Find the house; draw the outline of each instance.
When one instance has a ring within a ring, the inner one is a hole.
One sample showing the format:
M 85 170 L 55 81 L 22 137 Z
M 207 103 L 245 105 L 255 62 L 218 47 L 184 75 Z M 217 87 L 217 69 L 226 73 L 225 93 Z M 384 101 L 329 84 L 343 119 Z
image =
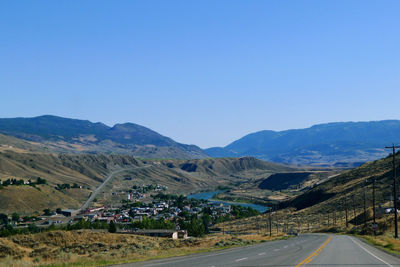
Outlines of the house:
M 67 217 L 71 217 L 76 216 L 79 212 L 79 210 L 67 209 L 65 209 L 61 211 L 61 214 Z

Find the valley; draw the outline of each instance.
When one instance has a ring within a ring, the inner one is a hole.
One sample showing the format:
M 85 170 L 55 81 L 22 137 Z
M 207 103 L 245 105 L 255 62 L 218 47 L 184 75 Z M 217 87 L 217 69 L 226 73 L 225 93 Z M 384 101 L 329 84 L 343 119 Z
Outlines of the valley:
M 2 187 L 0 196 L 1 200 L 0 211 L 6 213 L 17 212 L 25 214 L 40 212 L 44 209 L 69 208 L 78 209 L 89 196 L 96 190 L 97 205 L 101 205 L 117 203 L 126 198 L 127 192 L 134 186 L 146 184 L 167 186 L 167 193 L 188 195 L 192 193 L 220 188 L 228 188 L 232 196 L 237 192 L 245 191 L 249 202 L 258 202 L 255 198 L 262 199 L 273 191 L 258 189 L 259 182 L 272 174 L 293 171 L 303 171 L 289 166 L 266 162 L 253 158 L 238 158 L 191 160 L 166 160 L 140 159 L 125 155 L 116 155 L 60 154 L 24 151 L 9 149 L 0 152 L 0 178 L 3 182 L 9 179 L 24 180 L 24 181 L 33 180 L 39 177 L 45 179 L 47 183 L 36 188 L 26 185 L 18 185 Z M 101 188 L 98 188 L 110 173 L 114 173 L 112 179 Z M 68 188 L 58 189 L 59 185 L 72 185 L 76 184 L 79 188 Z
M 333 164 L 308 164 L 300 158 L 294 165 L 265 161 L 251 156 L 210 158 L 189 146 L 182 146 L 151 132 L 153 145 L 136 142 L 124 143 L 124 139 L 138 139 L 137 130 L 141 129 L 148 134 L 147 130 L 133 125 L 119 125 L 114 128 L 88 122 L 43 116 L 34 119 L 47 122 L 62 121 L 68 124 L 77 123 L 75 130 L 59 135 L 64 129 L 55 127 L 50 133 L 40 127 L 24 130 L 13 125 L 0 131 L 14 129 L 12 135 L 0 134 L 0 218 L 3 222 L 0 232 L 4 237 L 31 233 L 60 231 L 56 234 L 62 236 L 74 235 L 82 229 L 93 229 L 85 234 L 100 242 L 101 238 L 92 234 L 98 231 L 111 236 L 107 231 L 122 233 L 140 231 L 169 231 L 178 227 L 197 239 L 195 246 L 184 253 L 193 253 L 199 249 L 225 247 L 237 246 L 284 238 L 290 235 L 305 232 L 334 232 L 372 235 L 373 210 L 371 206 L 371 188 L 373 183 L 375 192 L 377 232 L 380 236 L 375 243 L 394 244 L 387 234 L 393 231 L 392 215 L 386 211 L 393 207 L 391 193 L 391 157 L 371 161 L 354 168 L 356 162 L 343 159 L 343 165 L 337 161 Z M 35 258 L 21 252 L 33 249 L 16 245 L 13 239 L 0 239 L 0 248 L 25 257 L 30 263 Z M 147 240 L 155 251 L 159 251 L 158 246 L 165 243 L 156 238 Z M 84 262 L 92 256 L 80 257 L 76 248 L 73 261 Z M 41 261 L 50 262 L 47 253 L 37 251 Z M 180 245 L 174 242 L 167 257 L 175 254 Z M 110 262 L 119 262 L 114 253 L 104 258 Z M 57 244 L 52 248 L 60 261 L 61 253 Z M 136 258 L 145 259 L 153 257 L 146 252 L 141 252 L 146 256 Z M 105 245 L 108 251 L 113 251 L 113 245 Z M 85 131 L 87 123 L 93 129 Z M 14 225 L 3 224 L 8 220 Z M 140 242 L 146 239 L 139 239 L 131 242 Z M 44 233 L 40 238 L 48 238 Z M 109 227 L 115 224 L 115 230 Z M 93 132 L 100 136 L 94 137 Z

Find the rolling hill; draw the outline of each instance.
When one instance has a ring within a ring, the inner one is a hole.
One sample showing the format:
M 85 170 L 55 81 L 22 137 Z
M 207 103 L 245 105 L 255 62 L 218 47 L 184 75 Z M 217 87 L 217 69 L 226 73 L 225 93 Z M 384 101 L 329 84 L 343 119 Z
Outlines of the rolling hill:
M 54 116 L 46 115 L 32 118 L 6 118 L 0 119 L 0 133 L 26 141 L 24 146 L 31 145 L 30 149 L 42 151 L 74 153 L 107 153 L 126 154 L 146 158 L 178 158 L 185 159 L 204 158 L 208 156 L 198 147 L 194 145 L 188 145 L 179 143 L 152 130 L 142 126 L 132 123 L 116 124 L 112 128 L 102 123 L 93 123 L 89 121 L 65 118 Z M 8 140 L 4 141 L 0 144 L 8 145 Z
M 400 120 L 386 120 L 384 121 L 358 122 L 344 122 L 321 124 L 304 129 L 298 129 L 282 131 L 262 131 L 250 134 L 222 148 L 218 147 L 210 148 L 205 150 L 207 154 L 213 157 L 226 157 L 253 156 L 262 160 L 285 163 L 296 165 L 303 165 L 343 167 L 351 167 L 358 166 L 365 162 L 384 157 L 389 153 L 383 148 L 393 142 L 400 142 Z
M 0 212 L 9 213 L 16 212 L 28 214 L 36 211 L 40 212 L 46 208 L 54 209 L 59 208 L 78 208 L 88 197 L 91 192 L 101 184 L 106 176 L 114 170 L 125 169 L 126 171 L 118 174 L 99 196 L 99 202 L 106 201 L 115 201 L 113 192 L 129 190 L 133 185 L 152 184 L 168 186 L 168 192 L 176 194 L 187 194 L 204 190 L 213 190 L 219 186 L 235 186 L 252 180 L 255 175 L 267 176 L 277 172 L 293 171 L 294 169 L 283 165 L 265 162 L 251 157 L 241 158 L 211 159 L 182 160 L 174 159 L 157 160 L 147 159 L 139 159 L 129 155 L 81 154 L 59 154 L 23 151 L 19 149 L 15 150 L 5 149 L 0 151 L 0 180 L 4 182 L 8 179 L 19 179 L 35 181 L 39 177 L 47 180 L 47 184 L 34 186 L 26 185 L 0 186 Z M 59 184 L 76 184 L 82 188 L 57 189 Z M 130 180 L 123 179 L 127 175 L 133 178 Z M 137 167 L 149 166 L 145 168 L 137 168 Z

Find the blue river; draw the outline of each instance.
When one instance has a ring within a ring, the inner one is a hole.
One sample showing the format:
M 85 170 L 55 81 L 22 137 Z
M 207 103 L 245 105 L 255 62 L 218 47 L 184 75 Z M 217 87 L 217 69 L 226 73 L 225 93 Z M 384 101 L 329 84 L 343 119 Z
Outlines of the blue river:
M 215 200 L 217 201 L 212 200 L 212 202 L 210 199 L 214 197 L 217 194 L 222 192 L 224 191 L 213 191 L 211 192 L 205 192 L 194 194 L 188 195 L 187 198 L 189 199 L 208 200 L 212 203 L 221 203 L 225 205 L 236 205 L 244 207 L 250 207 L 262 213 L 268 210 L 268 207 L 260 205 L 254 204 L 245 203 L 235 202 L 229 202 L 221 201 Z

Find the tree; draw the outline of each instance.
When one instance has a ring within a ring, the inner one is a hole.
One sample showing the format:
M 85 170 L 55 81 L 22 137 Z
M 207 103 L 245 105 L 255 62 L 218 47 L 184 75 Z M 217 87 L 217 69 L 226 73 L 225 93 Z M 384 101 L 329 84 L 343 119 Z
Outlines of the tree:
M 205 233 L 208 234 L 209 232 L 209 226 L 211 222 L 211 217 L 210 215 L 206 213 L 207 214 L 203 214 L 202 219 L 202 221 L 204 228 Z
M 4 225 L 8 224 L 8 216 L 6 214 L 0 213 L 0 224 L 4 224 Z
M 117 229 L 115 224 L 114 221 L 111 221 L 109 225 L 108 231 L 111 233 L 116 233 Z
M 47 184 L 47 180 L 40 177 L 38 177 L 37 180 L 37 182 L 36 182 L 38 185 L 43 184 Z
M 38 230 L 40 230 L 36 224 L 32 223 L 33 224 L 29 224 L 28 227 L 28 231 L 31 233 L 36 233 L 40 231 Z
M 44 209 L 43 211 L 45 216 L 49 216 L 53 214 L 52 213 L 51 210 L 47 208 L 48 209 Z
M 12 221 L 17 222 L 18 222 L 20 218 L 19 214 L 14 212 L 12 215 Z
M 61 214 L 62 210 L 61 208 L 57 208 L 56 211 L 56 213 Z
M 202 222 L 202 221 L 197 218 L 192 218 L 187 226 L 188 233 L 190 236 L 199 237 L 204 236 L 205 232 L 204 226 Z

